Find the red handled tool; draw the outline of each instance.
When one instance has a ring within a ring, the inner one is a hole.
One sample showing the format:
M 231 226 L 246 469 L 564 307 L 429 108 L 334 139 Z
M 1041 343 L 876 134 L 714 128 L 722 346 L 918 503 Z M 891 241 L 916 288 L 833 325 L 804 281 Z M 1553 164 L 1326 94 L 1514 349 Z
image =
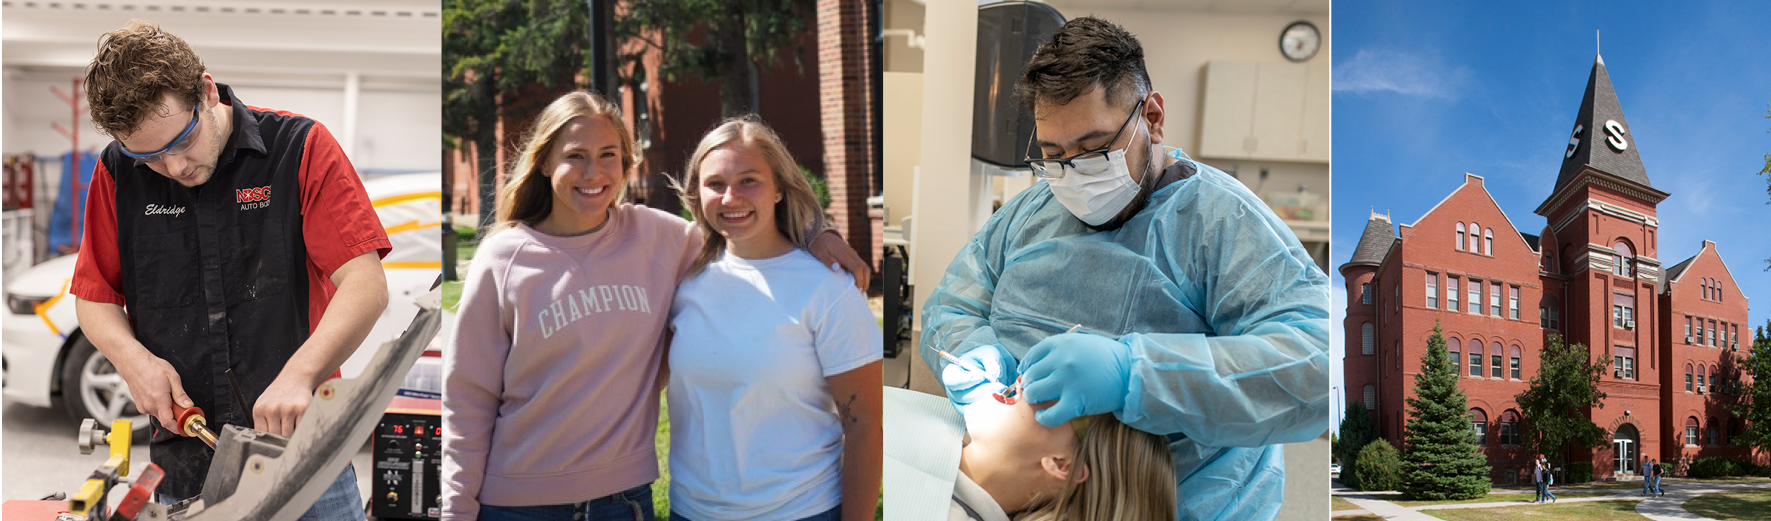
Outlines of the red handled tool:
M 175 433 L 187 436 L 193 436 L 199 438 L 213 449 L 216 447 L 216 435 L 207 426 L 206 419 L 202 410 L 196 407 L 184 408 L 175 403 L 171 405 L 174 410 L 176 421 L 173 427 Z

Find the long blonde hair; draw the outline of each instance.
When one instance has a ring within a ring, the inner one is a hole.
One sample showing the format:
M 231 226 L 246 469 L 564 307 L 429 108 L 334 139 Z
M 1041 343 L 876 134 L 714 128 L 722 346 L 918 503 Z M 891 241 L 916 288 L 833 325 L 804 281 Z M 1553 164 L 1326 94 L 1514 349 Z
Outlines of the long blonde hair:
M 701 166 L 707 155 L 719 148 L 734 144 L 750 147 L 762 155 L 783 198 L 775 206 L 776 229 L 798 248 L 805 249 L 825 227 L 825 216 L 813 189 L 779 136 L 756 116 L 752 114 L 727 119 L 704 136 L 689 160 L 683 182 L 675 185 L 684 204 L 690 211 L 706 239 L 691 268 L 691 273 L 698 272 L 709 263 L 724 255 L 727 240 L 713 228 L 702 211 L 699 190 Z
M 548 155 L 557 144 L 564 127 L 577 118 L 601 118 L 606 120 L 616 133 L 621 146 L 622 175 L 614 201 L 624 200 L 628 180 L 639 161 L 632 136 L 624 124 L 619 106 L 598 94 L 586 91 L 574 91 L 561 96 L 549 104 L 536 119 L 519 150 L 508 180 L 498 195 L 495 232 L 520 223 L 534 226 L 551 213 L 554 196 L 550 181 L 542 172 L 547 167 Z
M 1089 521 L 1098 520 L 1141 521 L 1172 520 L 1177 517 L 1176 477 L 1166 438 L 1131 428 L 1110 415 L 1092 416 L 1073 456 L 1072 470 L 1061 492 L 1055 497 L 1036 498 L 1021 514 L 1015 517 L 1016 521 Z M 1076 470 L 1086 467 L 1086 475 Z

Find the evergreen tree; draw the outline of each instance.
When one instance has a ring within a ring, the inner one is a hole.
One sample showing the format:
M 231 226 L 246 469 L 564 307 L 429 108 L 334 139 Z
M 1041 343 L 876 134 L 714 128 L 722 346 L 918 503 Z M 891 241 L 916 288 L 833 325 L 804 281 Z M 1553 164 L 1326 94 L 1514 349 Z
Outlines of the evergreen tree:
M 1370 415 L 1362 402 L 1354 402 L 1347 410 L 1339 429 L 1339 435 L 1332 447 L 1332 451 L 1343 465 L 1341 480 L 1342 484 L 1363 490 L 1360 486 L 1357 475 L 1357 459 L 1362 449 L 1372 441 L 1378 438 L 1376 425 L 1371 420 Z
M 1526 419 L 1522 436 L 1530 454 L 1560 455 L 1558 459 L 1565 462 L 1568 450 L 1587 450 L 1599 444 L 1605 439 L 1607 432 L 1592 422 L 1586 410 L 1595 407 L 1602 408 L 1606 394 L 1597 386 L 1612 361 L 1608 359 L 1594 360 L 1586 346 L 1582 344 L 1566 345 L 1560 335 L 1549 334 L 1540 354 L 1540 365 L 1527 390 L 1514 397 Z
M 1358 452 L 1358 464 L 1356 472 L 1363 477 L 1360 490 L 1367 491 L 1392 491 L 1401 488 L 1403 475 L 1402 470 L 1403 465 L 1396 450 L 1386 439 L 1375 439 Z
M 1428 350 L 1422 362 L 1422 370 L 1415 378 L 1415 397 L 1405 399 L 1410 413 L 1404 429 L 1403 460 L 1405 464 L 1404 495 L 1419 500 L 1458 500 L 1482 497 L 1490 490 L 1489 470 L 1483 454 L 1476 452 L 1475 436 L 1467 417 L 1467 401 L 1464 391 L 1458 387 L 1458 375 L 1450 360 L 1441 327 L 1437 323 L 1428 341 Z
M 1756 329 L 1749 355 L 1742 361 L 1745 371 L 1752 376 L 1752 381 L 1737 383 L 1739 391 L 1738 403 L 1729 408 L 1732 414 L 1745 420 L 1745 430 L 1733 439 L 1736 443 L 1753 447 L 1760 452 L 1771 451 L 1771 320 L 1767 325 Z

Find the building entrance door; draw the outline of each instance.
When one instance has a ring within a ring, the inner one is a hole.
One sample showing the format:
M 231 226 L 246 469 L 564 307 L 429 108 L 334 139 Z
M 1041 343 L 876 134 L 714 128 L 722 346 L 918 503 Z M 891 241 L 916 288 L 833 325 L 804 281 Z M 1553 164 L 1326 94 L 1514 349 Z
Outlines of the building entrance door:
M 1634 474 L 1636 470 L 1636 462 L 1639 458 L 1639 449 L 1636 438 L 1636 431 L 1631 425 L 1622 425 L 1613 436 L 1614 454 L 1614 466 L 1617 474 Z

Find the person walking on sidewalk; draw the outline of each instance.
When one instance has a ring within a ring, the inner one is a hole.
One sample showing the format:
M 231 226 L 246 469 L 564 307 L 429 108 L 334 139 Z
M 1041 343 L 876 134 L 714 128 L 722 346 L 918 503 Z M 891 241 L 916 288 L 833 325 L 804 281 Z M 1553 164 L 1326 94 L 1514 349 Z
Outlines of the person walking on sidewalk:
M 1534 487 L 1537 493 L 1532 503 L 1542 503 L 1544 499 L 1547 489 L 1545 482 L 1546 480 L 1546 470 L 1541 457 L 1535 463 L 1532 474 Z
M 1548 487 L 1554 483 L 1554 476 L 1546 460 L 1540 460 L 1539 465 L 1544 477 L 1543 483 L 1541 486 L 1541 496 L 1551 502 L 1554 502 L 1558 499 Z
M 1653 491 L 1652 474 L 1650 471 L 1651 460 L 1645 455 L 1641 462 L 1641 474 L 1643 477 L 1643 490 L 1642 495 L 1648 497 L 1653 497 Z
M 1652 490 L 1656 497 L 1664 497 L 1664 491 L 1661 486 L 1661 482 L 1664 471 L 1655 458 L 1650 474 L 1652 481 Z

